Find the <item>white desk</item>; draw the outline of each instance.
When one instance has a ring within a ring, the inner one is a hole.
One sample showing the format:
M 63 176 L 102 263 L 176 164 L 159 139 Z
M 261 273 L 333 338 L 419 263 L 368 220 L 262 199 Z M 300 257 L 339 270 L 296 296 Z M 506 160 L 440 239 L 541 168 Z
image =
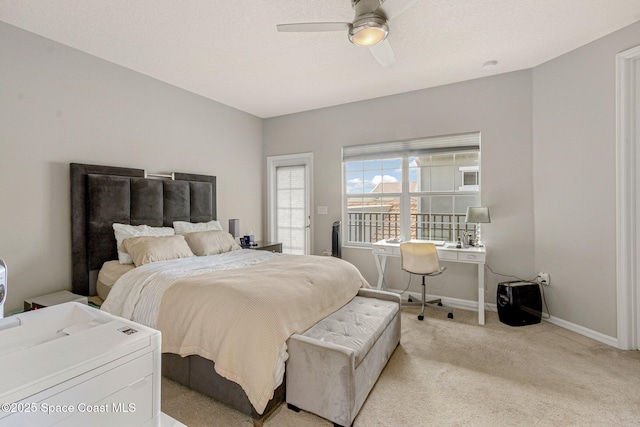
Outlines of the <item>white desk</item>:
M 437 246 L 438 257 L 442 261 L 477 264 L 478 270 L 478 323 L 484 325 L 485 321 L 484 304 L 484 271 L 486 256 L 486 247 L 473 247 L 458 249 L 455 247 L 456 243 L 445 243 L 445 246 Z M 400 243 L 391 243 L 384 240 L 372 244 L 372 250 L 379 276 L 378 278 L 377 289 L 386 289 L 386 285 L 384 282 L 384 274 L 386 263 L 388 257 L 400 257 Z

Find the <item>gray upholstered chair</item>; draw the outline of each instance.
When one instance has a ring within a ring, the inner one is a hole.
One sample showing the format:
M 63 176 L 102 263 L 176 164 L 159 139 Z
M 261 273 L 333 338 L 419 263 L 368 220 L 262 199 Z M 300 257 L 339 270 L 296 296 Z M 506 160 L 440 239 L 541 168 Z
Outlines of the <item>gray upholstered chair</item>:
M 453 318 L 453 311 L 449 308 L 443 307 L 441 299 L 426 301 L 426 289 L 425 278 L 440 275 L 446 270 L 446 266 L 440 267 L 436 246 L 432 243 L 412 242 L 400 243 L 401 261 L 402 269 L 410 273 L 422 276 L 422 300 L 418 302 L 414 302 L 410 297 L 408 301 L 403 303 L 403 305 L 421 305 L 422 310 L 417 319 L 424 320 L 424 314 L 425 306 L 431 307 L 448 312 L 448 318 Z

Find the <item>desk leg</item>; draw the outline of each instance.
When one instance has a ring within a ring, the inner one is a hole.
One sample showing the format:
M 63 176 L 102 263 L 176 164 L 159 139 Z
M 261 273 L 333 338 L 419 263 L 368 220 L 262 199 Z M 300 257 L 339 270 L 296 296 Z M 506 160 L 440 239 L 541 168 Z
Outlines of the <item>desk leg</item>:
M 481 326 L 485 324 L 485 309 L 484 311 L 485 303 L 484 299 L 485 294 L 484 289 L 484 270 L 485 264 L 478 264 L 478 322 Z
M 378 275 L 377 289 L 380 290 L 385 289 L 386 291 L 386 286 L 382 286 L 384 285 L 384 272 L 386 264 L 387 257 L 374 254 L 374 258 L 376 266 L 378 273 L 379 277 Z

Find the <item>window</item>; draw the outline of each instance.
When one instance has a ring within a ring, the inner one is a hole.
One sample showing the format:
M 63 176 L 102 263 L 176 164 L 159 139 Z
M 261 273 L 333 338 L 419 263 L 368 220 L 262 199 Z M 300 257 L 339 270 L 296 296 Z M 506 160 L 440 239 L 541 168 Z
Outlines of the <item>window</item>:
M 312 153 L 302 153 L 297 154 L 267 157 L 267 186 L 268 240 L 282 243 L 282 252 L 292 254 L 309 254 L 311 245 L 310 209 L 312 197 L 311 193 L 313 157 Z
M 461 191 L 479 191 L 479 171 L 478 166 L 463 166 L 459 168 L 462 175 L 462 186 L 458 188 Z
M 306 190 L 306 185 L 305 176 L 306 172 L 305 165 L 299 166 L 285 166 L 276 168 L 276 241 L 281 242 L 283 246 L 282 252 L 290 254 L 299 254 L 304 255 L 305 251 L 307 227 Z
M 455 241 L 465 231 L 474 231 L 476 225 L 464 223 L 467 206 L 480 206 L 479 186 L 480 182 L 480 133 L 473 133 L 348 147 L 343 147 L 344 215 L 344 244 L 368 244 L 383 239 L 395 238 Z

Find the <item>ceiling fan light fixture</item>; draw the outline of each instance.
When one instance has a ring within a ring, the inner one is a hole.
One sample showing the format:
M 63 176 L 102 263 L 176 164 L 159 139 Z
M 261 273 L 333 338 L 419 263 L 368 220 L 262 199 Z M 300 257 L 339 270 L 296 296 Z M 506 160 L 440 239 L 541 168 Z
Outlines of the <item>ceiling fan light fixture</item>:
M 356 45 L 361 46 L 369 47 L 381 42 L 387 37 L 389 29 L 385 19 L 377 16 L 356 20 L 349 32 L 349 40 Z

